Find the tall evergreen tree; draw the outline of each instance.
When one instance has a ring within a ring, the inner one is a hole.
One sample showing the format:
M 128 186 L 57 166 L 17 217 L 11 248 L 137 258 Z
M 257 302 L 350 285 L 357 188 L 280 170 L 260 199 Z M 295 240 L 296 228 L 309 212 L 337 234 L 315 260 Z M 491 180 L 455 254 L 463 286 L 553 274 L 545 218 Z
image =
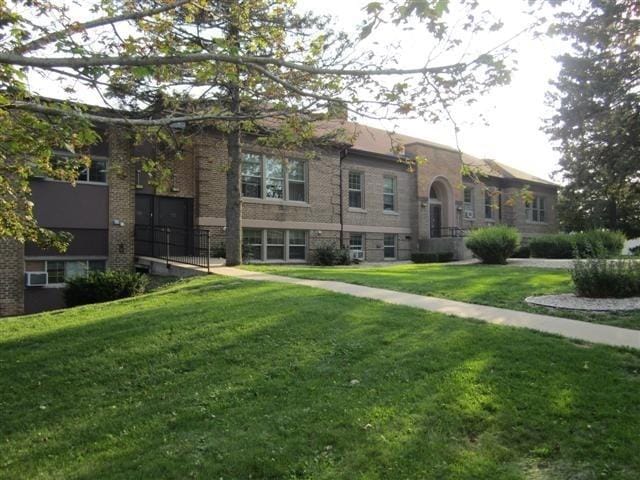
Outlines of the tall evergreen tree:
M 547 131 L 561 153 L 560 168 L 566 184 L 562 191 L 559 207 L 560 218 L 566 228 L 575 230 L 598 227 L 623 230 L 628 236 L 640 236 L 640 2 L 636 0 L 590 0 L 584 9 L 559 15 L 555 33 L 571 41 L 571 52 L 557 58 L 562 67 L 558 79 L 553 83 L 554 89 L 549 95 L 549 101 L 557 111 L 547 124 Z

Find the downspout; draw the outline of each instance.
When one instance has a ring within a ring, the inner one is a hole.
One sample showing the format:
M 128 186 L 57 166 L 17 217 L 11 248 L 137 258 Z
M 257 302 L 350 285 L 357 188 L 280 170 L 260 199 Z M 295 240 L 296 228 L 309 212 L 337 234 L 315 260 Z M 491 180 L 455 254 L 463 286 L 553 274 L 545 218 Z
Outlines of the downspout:
M 339 238 L 340 248 L 344 248 L 344 236 L 343 205 L 343 199 L 344 195 L 343 188 L 343 161 L 346 157 L 348 153 L 347 149 L 340 150 L 339 175 L 339 186 L 340 190 L 339 199 L 340 212 L 339 216 L 340 226 L 340 236 Z

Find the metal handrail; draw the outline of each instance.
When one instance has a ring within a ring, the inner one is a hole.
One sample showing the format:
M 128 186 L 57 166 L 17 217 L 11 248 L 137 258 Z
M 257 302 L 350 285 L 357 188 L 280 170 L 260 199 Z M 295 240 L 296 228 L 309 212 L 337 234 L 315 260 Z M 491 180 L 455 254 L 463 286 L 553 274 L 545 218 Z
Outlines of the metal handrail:
M 437 229 L 433 228 L 431 230 L 431 238 L 458 238 L 465 237 L 467 232 L 459 227 L 442 227 Z
M 134 228 L 134 255 L 158 258 L 166 261 L 168 268 L 171 262 L 181 263 L 206 268 L 210 273 L 210 234 L 208 230 L 198 228 L 186 229 L 177 227 L 142 225 L 136 224 Z

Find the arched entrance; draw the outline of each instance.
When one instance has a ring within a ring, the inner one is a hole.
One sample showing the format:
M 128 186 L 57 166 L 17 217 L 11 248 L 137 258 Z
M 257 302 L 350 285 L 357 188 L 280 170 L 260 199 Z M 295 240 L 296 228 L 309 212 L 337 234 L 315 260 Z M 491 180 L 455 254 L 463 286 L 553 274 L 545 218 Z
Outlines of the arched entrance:
M 454 226 L 453 223 L 454 219 L 453 204 L 453 192 L 448 181 L 442 177 L 437 177 L 432 183 L 429 192 L 429 230 L 429 238 L 439 238 L 445 236 L 449 236 L 450 227 Z

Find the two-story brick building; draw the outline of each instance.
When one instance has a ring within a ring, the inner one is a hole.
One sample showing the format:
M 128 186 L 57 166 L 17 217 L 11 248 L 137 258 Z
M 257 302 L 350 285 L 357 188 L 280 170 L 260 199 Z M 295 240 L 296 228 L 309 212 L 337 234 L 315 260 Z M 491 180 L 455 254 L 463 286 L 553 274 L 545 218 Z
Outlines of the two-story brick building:
M 329 242 L 349 248 L 353 256 L 368 261 L 407 260 L 414 251 L 452 251 L 462 256 L 462 231 L 500 222 L 517 227 L 525 237 L 556 230 L 556 185 L 494 161 L 477 159 L 450 147 L 349 122 L 339 123 L 350 143 L 278 154 L 248 142 L 244 149 L 242 180 L 244 249 L 252 262 L 308 262 L 316 246 Z M 223 249 L 225 222 L 225 201 L 227 150 L 223 137 L 216 131 L 206 129 L 194 137 L 182 160 L 174 164 L 172 186 L 160 193 L 149 185 L 140 169 L 130 160 L 134 153 L 125 131 L 110 128 L 92 151 L 93 166 L 82 173 L 76 186 L 43 178 L 32 179 L 36 215 L 41 226 L 72 232 L 75 238 L 64 255 L 31 245 L 23 246 L 7 239 L 0 242 L 0 316 L 63 307 L 61 289 L 66 279 L 96 269 L 133 269 L 137 256 L 153 254 L 139 232 L 165 226 L 178 231 L 197 228 L 211 237 L 211 248 Z M 42 272 L 38 286 L 28 286 L 24 280 L 27 272 Z M 462 175 L 463 165 L 471 166 L 472 175 Z

